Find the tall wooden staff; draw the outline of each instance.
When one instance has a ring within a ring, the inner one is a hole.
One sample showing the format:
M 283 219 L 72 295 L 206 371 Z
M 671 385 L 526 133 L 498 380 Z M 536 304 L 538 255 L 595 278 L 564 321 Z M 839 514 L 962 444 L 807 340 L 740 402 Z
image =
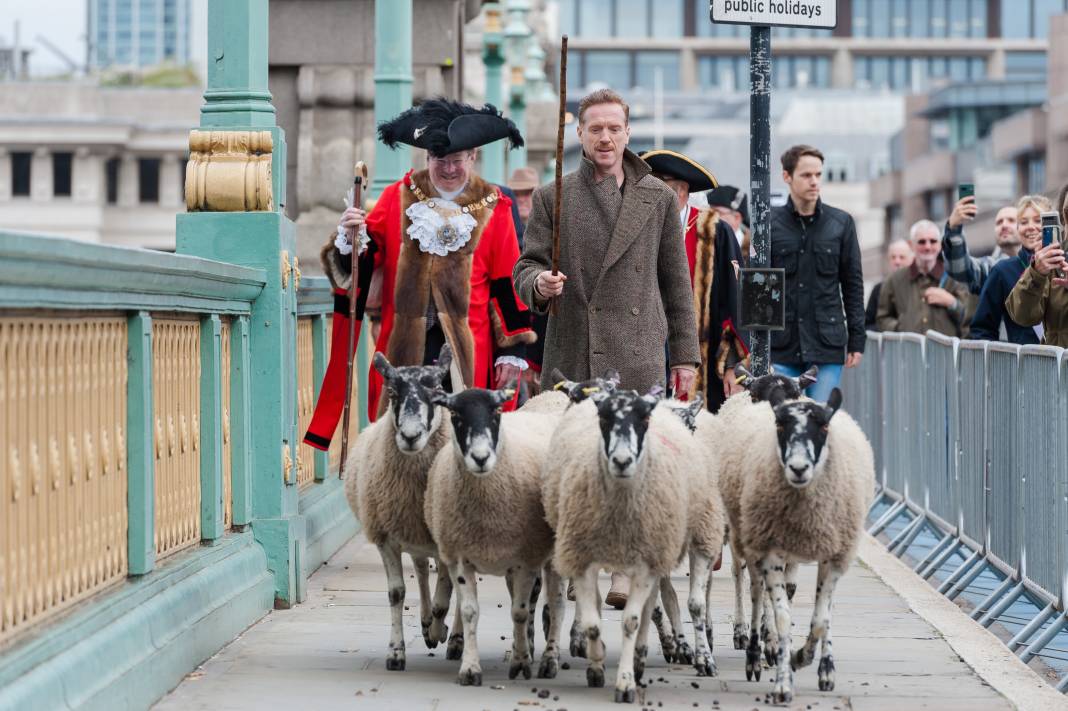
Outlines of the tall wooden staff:
M 559 103 L 555 174 L 555 189 L 552 252 L 552 275 L 557 276 L 559 269 L 561 204 L 562 200 L 562 186 L 564 151 L 564 131 L 566 116 L 566 84 L 568 35 L 562 35 L 561 40 L 561 48 L 559 86 Z M 553 297 L 550 306 L 550 313 L 555 316 L 558 312 L 558 297 Z
M 338 476 L 342 478 L 348 452 L 348 448 L 353 372 L 356 344 L 357 261 L 358 255 L 359 230 L 355 231 L 353 238 L 353 248 L 348 296 L 349 300 L 349 321 L 347 363 L 342 423 L 341 454 Z M 362 196 L 363 188 L 368 176 L 367 166 L 361 161 L 354 165 L 354 174 L 352 207 L 362 208 L 363 201 Z

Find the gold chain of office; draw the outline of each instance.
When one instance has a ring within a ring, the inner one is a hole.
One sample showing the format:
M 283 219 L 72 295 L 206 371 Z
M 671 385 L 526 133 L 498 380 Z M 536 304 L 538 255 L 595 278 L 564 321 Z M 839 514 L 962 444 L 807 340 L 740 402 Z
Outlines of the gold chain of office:
M 418 186 L 413 183 L 408 183 L 409 187 L 419 201 L 424 203 L 431 209 L 444 219 L 458 216 L 462 214 L 474 214 L 497 201 L 497 196 L 496 192 L 491 193 L 479 200 L 459 207 L 454 209 L 447 209 L 443 208 L 432 198 L 428 198 Z

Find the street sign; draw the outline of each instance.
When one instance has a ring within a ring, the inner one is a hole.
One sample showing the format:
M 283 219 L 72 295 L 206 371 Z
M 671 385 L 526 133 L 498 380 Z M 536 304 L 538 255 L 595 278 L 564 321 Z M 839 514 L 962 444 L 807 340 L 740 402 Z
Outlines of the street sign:
M 837 0 L 710 0 L 710 18 L 714 23 L 834 29 L 837 25 Z

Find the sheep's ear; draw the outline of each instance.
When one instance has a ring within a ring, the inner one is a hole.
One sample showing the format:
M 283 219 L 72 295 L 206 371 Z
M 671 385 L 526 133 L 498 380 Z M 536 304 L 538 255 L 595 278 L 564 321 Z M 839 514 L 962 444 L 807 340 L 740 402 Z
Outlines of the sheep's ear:
M 831 392 L 828 398 L 827 405 L 829 411 L 828 420 L 838 411 L 842 404 L 843 400 L 843 396 L 841 391 L 839 388 L 835 387 Z
M 430 392 L 430 400 L 432 404 L 442 406 L 448 408 L 450 405 L 451 396 L 443 390 L 439 388 Z
M 798 382 L 799 389 L 803 391 L 818 381 L 818 367 L 814 365 L 800 375 Z
M 567 387 L 561 383 L 567 384 L 569 381 L 558 368 L 554 367 L 550 374 L 550 380 L 554 386 L 558 389 L 562 387 Z
M 703 409 L 704 405 L 704 398 L 701 394 L 697 394 L 689 405 L 688 408 L 691 413 L 695 416 Z
M 786 401 L 786 396 L 785 392 L 782 388 L 777 386 L 772 391 L 769 396 L 767 401 L 774 410 Z
M 734 368 L 734 375 L 737 384 L 741 385 L 744 389 L 749 390 L 751 386 L 753 378 L 752 373 L 741 363 L 737 363 Z
M 665 391 L 663 384 L 657 383 L 652 386 L 648 392 L 648 395 L 657 397 L 658 398 L 663 398 Z
M 617 369 L 610 369 L 605 372 L 603 379 L 611 384 L 612 387 L 618 386 L 621 380 L 621 377 Z
M 395 369 L 389 362 L 383 353 L 379 352 L 375 352 L 373 359 L 373 365 L 378 372 L 386 379 L 392 379 L 396 373 Z
M 589 399 L 593 401 L 597 405 L 598 405 L 611 396 L 611 392 L 605 389 L 599 388 L 593 389 L 587 393 Z M 572 402 L 579 402 L 579 401 L 572 398 Z
M 437 366 L 441 372 L 443 378 L 448 374 L 452 360 L 452 351 L 451 346 L 446 342 L 441 349 L 438 357 Z
M 494 399 L 498 407 L 500 407 L 514 398 L 516 391 L 516 381 L 513 379 L 507 383 L 503 389 L 493 391 Z

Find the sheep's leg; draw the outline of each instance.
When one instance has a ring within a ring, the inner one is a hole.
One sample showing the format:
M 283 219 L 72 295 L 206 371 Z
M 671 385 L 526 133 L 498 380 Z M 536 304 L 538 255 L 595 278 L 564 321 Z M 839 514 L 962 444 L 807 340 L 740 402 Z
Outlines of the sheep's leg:
M 615 688 L 615 702 L 632 703 L 635 699 L 637 690 L 634 667 L 635 652 L 637 644 L 638 633 L 646 602 L 655 589 L 657 579 L 646 570 L 640 569 L 632 574 L 629 596 L 623 611 L 622 621 L 623 639 Z
M 713 616 L 712 612 L 713 608 L 712 601 L 712 590 L 714 570 L 710 570 L 708 579 L 705 586 L 705 596 L 706 600 L 705 615 L 706 626 L 705 629 L 710 652 L 714 647 L 713 642 L 713 633 L 712 620 Z
M 587 683 L 589 687 L 599 688 L 604 686 L 605 646 L 600 633 L 600 610 L 597 586 L 598 567 L 590 566 L 581 577 L 573 580 L 575 585 L 577 614 L 576 622 L 586 641 L 585 651 L 590 663 L 587 669 Z
M 663 606 L 654 602 L 651 618 L 657 629 L 662 652 L 666 662 L 673 664 L 676 660 L 675 639 L 671 621 L 665 616 Z M 660 583 L 661 588 L 659 593 L 651 596 L 658 602 L 663 596 L 664 579 Z M 666 584 L 670 586 L 670 580 Z
M 437 577 L 431 613 L 432 617 L 430 628 L 430 639 L 437 643 L 445 643 L 448 639 L 449 628 L 445 623 L 453 591 L 453 584 L 447 568 L 441 561 L 437 559 L 436 564 Z M 449 654 L 447 649 L 446 658 L 452 659 Z
M 674 662 L 682 664 L 692 664 L 694 660 L 694 653 L 686 638 L 681 619 L 681 615 L 677 592 L 673 586 L 670 576 L 665 576 L 660 579 L 660 595 L 663 606 L 672 631 L 674 646 Z
M 655 587 L 649 596 L 643 609 L 641 620 L 637 635 L 634 668 L 634 677 L 636 682 L 640 682 L 643 677 L 648 653 L 648 634 L 651 617 L 657 601 L 657 590 Z
M 558 674 L 560 653 L 559 644 L 565 610 L 565 598 L 564 581 L 550 564 L 544 567 L 544 580 L 548 599 L 544 609 L 550 612 L 546 634 L 546 645 L 542 655 L 537 678 L 555 678 Z
M 797 562 L 787 563 L 785 574 L 785 587 L 789 603 L 792 603 L 796 592 L 799 566 Z
M 757 632 L 762 615 L 764 587 L 761 577 L 756 571 L 760 567 L 749 564 L 750 572 L 749 576 L 751 605 L 751 632 L 748 637 L 746 651 L 746 679 L 760 681 L 762 669 L 761 665 L 760 636 Z
M 764 657 L 769 667 L 773 667 L 777 665 L 778 651 L 778 637 L 775 631 L 774 620 L 772 619 L 774 608 L 773 601 L 770 593 L 765 585 L 764 596 L 764 605 L 761 626 L 761 637 L 764 644 Z
M 730 542 L 731 548 L 731 560 L 735 597 L 733 641 L 735 650 L 746 649 L 748 643 L 749 627 L 746 621 L 743 600 L 743 589 L 747 575 L 747 565 L 739 547 L 732 538 Z
M 530 605 L 530 599 L 536 577 L 535 571 L 522 567 L 513 569 L 511 576 L 511 613 L 514 626 L 512 656 L 509 671 L 509 679 L 516 679 L 521 672 L 526 680 L 532 678 L 530 643 L 527 636 L 532 633 L 529 624 L 533 617 Z
M 710 631 L 707 627 L 707 606 L 708 586 L 713 560 L 694 550 L 690 550 L 690 587 L 688 601 L 688 607 L 694 627 L 695 641 L 693 663 L 699 676 L 716 676 L 716 666 L 709 641 Z
M 778 553 L 774 552 L 769 554 L 760 562 L 760 569 L 765 583 L 765 587 L 770 595 L 774 606 L 769 618 L 773 621 L 779 644 L 776 662 L 776 675 L 772 693 L 773 703 L 791 703 L 793 696 L 793 672 L 790 665 L 791 655 L 791 629 L 790 608 L 785 586 L 785 557 Z
M 403 605 L 406 593 L 404 580 L 400 546 L 392 542 L 386 542 L 378 546 L 387 577 L 388 592 L 391 614 L 391 635 L 386 662 L 386 669 L 392 671 L 401 671 L 405 669 L 406 662 L 405 645 L 403 629 Z
M 452 631 L 451 635 L 448 638 L 446 649 L 446 660 L 461 660 L 463 655 L 464 645 L 464 627 L 462 611 L 460 603 L 461 596 L 460 595 L 459 587 L 455 585 L 455 608 Z M 451 568 L 449 573 L 450 585 L 453 585 Z M 446 609 L 448 603 L 446 598 Z
M 575 610 L 575 614 L 572 625 L 570 629 L 570 640 L 569 651 L 572 657 L 581 658 L 586 658 L 587 654 L 587 642 L 584 628 L 581 623 L 582 615 L 582 610 L 577 601 L 577 591 L 575 595 L 576 601 Z M 597 600 L 601 600 L 597 583 L 596 574 L 593 580 L 594 591 Z M 573 586 L 576 584 L 574 579 L 569 579 L 569 585 Z M 599 616 L 599 605 L 597 608 Z
M 815 605 L 809 634 L 804 645 L 794 653 L 791 659 L 792 668 L 797 669 L 811 664 L 814 659 L 817 645 L 822 641 L 822 654 L 818 671 L 820 691 L 829 691 L 834 689 L 834 667 L 830 629 L 831 608 L 834 590 L 844 571 L 840 566 L 830 562 L 819 562 Z
M 431 595 L 429 583 L 429 568 L 427 558 L 413 556 L 412 560 L 415 571 L 419 589 L 420 603 L 420 619 L 422 632 L 426 646 L 431 649 L 437 646 L 438 640 L 431 635 L 430 630 L 432 622 L 432 612 Z
M 529 645 L 529 652 L 532 660 L 535 655 L 535 644 L 536 640 L 535 627 L 535 620 L 538 600 L 541 595 L 542 585 L 542 580 L 541 569 L 533 571 L 533 585 L 530 594 L 527 637 Z
M 458 683 L 463 686 L 481 686 L 482 676 L 477 641 L 477 631 L 479 616 L 479 609 L 476 584 L 477 574 L 473 565 L 459 561 L 449 565 L 449 571 L 456 582 L 459 600 L 458 606 L 463 624 L 464 645 Z

